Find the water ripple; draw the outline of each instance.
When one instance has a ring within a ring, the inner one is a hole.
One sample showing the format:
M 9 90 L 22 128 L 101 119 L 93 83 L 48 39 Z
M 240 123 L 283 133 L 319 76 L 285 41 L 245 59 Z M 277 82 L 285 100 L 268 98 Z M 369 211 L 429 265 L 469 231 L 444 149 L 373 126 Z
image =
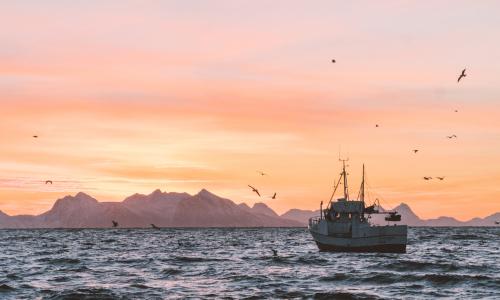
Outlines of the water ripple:
M 202 298 L 253 299 L 273 298 L 296 299 L 406 299 L 446 297 L 456 299 L 485 298 L 500 299 L 500 228 L 410 228 L 407 254 L 339 253 L 319 252 L 305 228 L 213 229 L 172 229 L 150 230 L 141 229 L 27 230 L 0 230 L 0 299 L 166 299 Z M 273 256 L 271 249 L 278 250 L 278 257 Z

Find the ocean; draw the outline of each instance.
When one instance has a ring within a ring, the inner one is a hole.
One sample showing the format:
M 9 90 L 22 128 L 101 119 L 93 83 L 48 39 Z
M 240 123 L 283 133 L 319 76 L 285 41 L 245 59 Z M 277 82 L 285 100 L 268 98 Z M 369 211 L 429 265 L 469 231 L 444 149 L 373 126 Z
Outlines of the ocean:
M 160 229 L 76 229 L 0 230 L 0 299 L 227 299 L 308 299 L 432 299 L 442 297 L 452 299 L 500 299 L 500 227 L 424 228 L 411 228 L 409 230 L 407 254 L 347 253 L 333 253 L 319 252 L 306 228 L 266 228 Z M 274 257 L 271 249 L 278 250 L 278 256 Z

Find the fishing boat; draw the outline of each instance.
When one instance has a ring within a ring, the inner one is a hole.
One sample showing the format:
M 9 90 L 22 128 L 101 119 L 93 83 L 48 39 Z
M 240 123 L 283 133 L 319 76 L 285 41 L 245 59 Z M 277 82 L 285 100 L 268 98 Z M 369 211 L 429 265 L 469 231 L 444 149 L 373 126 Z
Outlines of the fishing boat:
M 394 211 L 380 211 L 380 205 L 375 204 L 368 206 L 365 205 L 365 169 L 363 164 L 363 172 L 362 181 L 357 200 L 349 200 L 347 175 L 346 171 L 345 160 L 341 160 L 343 165 L 340 177 L 335 185 L 334 190 L 326 208 L 322 209 L 323 201 L 320 205 L 320 216 L 309 219 L 309 230 L 320 251 L 351 252 L 371 252 L 402 253 L 406 253 L 407 237 L 407 225 L 396 225 L 396 222 L 401 221 L 401 215 Z M 388 224 L 380 226 L 370 223 L 370 216 L 373 214 L 386 214 L 385 219 Z M 335 193 L 341 183 L 343 186 L 343 197 L 333 201 Z

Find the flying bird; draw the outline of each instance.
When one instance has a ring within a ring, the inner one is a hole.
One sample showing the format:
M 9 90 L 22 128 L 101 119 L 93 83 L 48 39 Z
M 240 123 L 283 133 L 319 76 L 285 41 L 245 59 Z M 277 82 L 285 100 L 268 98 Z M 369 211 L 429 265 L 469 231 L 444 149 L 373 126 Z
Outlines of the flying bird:
M 332 63 L 336 63 L 336 60 L 334 59 L 331 60 Z
M 250 187 L 254 193 L 255 192 L 260 198 L 261 196 L 258 190 L 254 187 L 250 185 L 247 186 Z
M 463 69 L 462 72 L 458 78 L 457 83 L 461 81 L 460 80 L 464 77 L 466 77 L 465 71 L 467 70 L 465 69 Z
M 457 108 L 456 110 L 455 108 L 455 112 L 458 112 Z
M 277 193 L 273 193 L 275 194 L 270 198 L 275 199 L 276 199 L 276 197 Z
M 262 171 L 256 171 L 262 176 L 268 175 Z
M 33 135 L 33 138 L 38 138 L 38 135 Z
M 114 220 L 112 220 L 113 228 L 115 228 L 119 226 L 118 222 L 117 222 Z
M 46 180 L 45 183 L 46 184 L 52 184 L 54 183 L 50 180 Z
M 278 251 L 276 249 L 272 249 L 271 247 L 271 251 L 273 252 L 273 256 L 276 257 L 278 256 Z
M 441 180 L 441 181 L 445 179 L 445 177 L 435 177 L 440 180 Z
M 375 127 L 379 127 L 378 123 L 377 125 L 376 123 Z
M 433 178 L 431 177 L 423 177 L 424 180 L 430 180 Z
M 416 153 L 420 150 L 416 149 L 411 150 L 415 153 Z
M 450 136 L 447 136 L 448 139 L 456 138 L 458 137 L 454 134 Z
M 150 224 L 153 229 L 161 229 L 158 227 L 154 224 Z

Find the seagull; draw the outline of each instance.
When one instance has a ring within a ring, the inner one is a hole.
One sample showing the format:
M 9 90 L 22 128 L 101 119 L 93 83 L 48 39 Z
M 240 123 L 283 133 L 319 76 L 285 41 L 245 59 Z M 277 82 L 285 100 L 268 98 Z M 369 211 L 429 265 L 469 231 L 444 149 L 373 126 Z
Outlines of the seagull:
M 154 224 L 150 224 L 153 229 L 161 229 L 158 227 Z
M 423 177 L 424 180 L 428 180 L 432 179 L 432 177 Z
M 415 153 L 416 153 L 420 150 L 416 149 L 411 150 Z
M 336 63 L 336 60 L 334 59 L 331 60 L 332 63 Z
M 276 199 L 276 197 L 277 193 L 273 193 L 275 194 L 270 198 L 275 199 Z
M 278 251 L 274 249 L 271 248 L 272 253 L 273 251 L 273 256 L 276 257 L 278 256 Z
M 447 136 L 448 139 L 456 138 L 458 137 L 454 134 L 450 136 Z
M 112 219 L 113 228 L 115 228 L 119 226 L 118 222 L 117 222 L 113 220 Z
M 50 184 L 48 183 L 52 184 L 54 183 L 50 180 L 46 180 L 45 183 L 46 184 Z
M 445 177 L 435 177 L 440 180 L 441 180 L 441 181 L 445 179 Z
M 256 171 L 262 176 L 268 175 L 262 171 Z
M 466 77 L 465 71 L 467 70 L 465 69 L 463 69 L 462 72 L 458 78 L 457 83 L 461 81 L 460 80 L 464 77 Z
M 261 196 L 258 190 L 252 186 L 250 185 L 248 185 L 252 190 L 254 192 L 260 197 Z

